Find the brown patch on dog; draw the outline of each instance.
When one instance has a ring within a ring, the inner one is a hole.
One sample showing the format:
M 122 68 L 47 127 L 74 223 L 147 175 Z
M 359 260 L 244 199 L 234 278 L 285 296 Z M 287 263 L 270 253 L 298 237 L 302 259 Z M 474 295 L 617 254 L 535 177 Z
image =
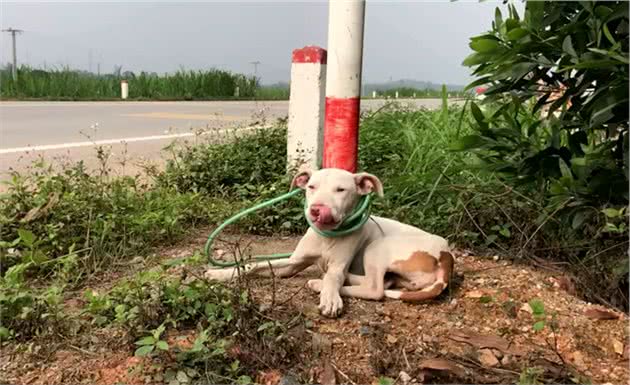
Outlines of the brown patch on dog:
M 403 291 L 400 295 L 400 300 L 407 302 L 416 302 L 434 298 L 438 296 L 446 287 L 446 283 L 438 282 L 425 289 L 414 291 Z
M 454 263 L 454 259 L 453 255 L 449 252 L 445 251 L 441 251 L 439 261 L 440 269 L 443 273 L 443 280 L 447 286 L 449 284 L 453 273 Z
M 425 252 L 421 251 L 415 251 L 407 260 L 399 260 L 393 263 L 394 271 L 402 273 L 415 272 L 422 271 L 420 272 L 430 273 L 435 271 L 437 267 L 438 262 L 435 257 Z
M 414 291 L 408 291 L 402 292 L 400 298 L 402 301 L 413 302 L 432 299 L 440 295 L 443 290 L 448 286 L 453 272 L 454 263 L 454 259 L 451 253 L 446 251 L 441 251 L 440 253 L 439 262 L 437 261 L 427 253 L 422 253 L 434 260 L 434 267 L 432 271 L 434 271 L 436 267 L 438 270 L 436 278 L 436 283 L 422 290 Z M 400 262 L 408 263 L 411 259 Z M 412 255 L 413 256 L 421 252 L 417 252 Z

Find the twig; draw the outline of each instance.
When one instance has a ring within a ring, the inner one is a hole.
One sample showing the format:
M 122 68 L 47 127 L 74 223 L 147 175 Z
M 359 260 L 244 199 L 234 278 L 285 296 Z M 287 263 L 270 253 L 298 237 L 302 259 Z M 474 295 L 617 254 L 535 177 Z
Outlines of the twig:
M 488 238 L 486 234 L 477 223 L 474 219 L 471 214 L 467 208 L 465 203 L 462 202 L 463 207 L 469 217 L 475 226 L 482 234 L 486 239 Z M 507 252 L 507 250 L 499 244 L 495 242 L 494 242 L 499 248 L 505 252 Z
M 95 356 L 99 355 L 97 353 L 89 351 L 73 345 L 72 344 L 68 344 L 68 346 L 78 351 L 89 355 Z
M 411 370 L 411 367 L 406 354 L 405 349 L 406 348 L 402 347 L 401 348 L 403 355 L 404 360 L 406 364 L 407 370 Z
M 523 252 L 528 244 L 534 237 L 541 228 L 560 210 L 569 202 L 574 198 L 569 198 L 564 202 L 549 215 L 537 228 L 527 240 L 523 246 L 521 247 L 521 251 L 518 253 L 522 255 Z
M 353 385 L 357 385 L 356 384 L 354 381 L 353 382 L 349 376 L 348 376 L 343 372 L 332 362 L 330 362 L 331 366 L 340 374 L 349 382 Z
M 266 260 L 270 271 L 270 274 L 272 282 L 272 298 L 271 309 L 274 309 L 276 300 L 276 288 L 275 273 L 274 271 L 270 260 Z
M 279 306 L 282 306 L 289 302 L 299 293 L 306 287 L 308 282 L 306 282 L 286 300 L 280 303 Z

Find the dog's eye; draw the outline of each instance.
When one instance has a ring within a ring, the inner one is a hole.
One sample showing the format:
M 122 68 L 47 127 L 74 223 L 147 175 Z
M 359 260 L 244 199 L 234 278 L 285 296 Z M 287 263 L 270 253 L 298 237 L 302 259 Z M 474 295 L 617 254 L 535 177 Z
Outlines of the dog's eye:
M 308 185 L 307 188 L 310 190 L 314 190 L 315 188 L 316 187 L 312 185 Z
M 338 187 L 336 190 L 336 192 L 343 192 L 347 189 L 339 187 Z

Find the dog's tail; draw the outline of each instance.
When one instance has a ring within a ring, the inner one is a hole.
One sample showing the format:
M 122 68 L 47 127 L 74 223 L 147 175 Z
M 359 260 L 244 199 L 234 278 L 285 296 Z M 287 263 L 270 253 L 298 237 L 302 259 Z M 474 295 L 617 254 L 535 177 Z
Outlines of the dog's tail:
M 440 295 L 449 284 L 453 272 L 454 262 L 453 255 L 447 251 L 442 251 L 440 255 L 436 277 L 436 281 L 431 285 L 421 290 L 413 291 L 389 290 L 385 290 L 384 295 L 389 298 L 398 299 L 408 302 L 415 302 L 432 299 Z

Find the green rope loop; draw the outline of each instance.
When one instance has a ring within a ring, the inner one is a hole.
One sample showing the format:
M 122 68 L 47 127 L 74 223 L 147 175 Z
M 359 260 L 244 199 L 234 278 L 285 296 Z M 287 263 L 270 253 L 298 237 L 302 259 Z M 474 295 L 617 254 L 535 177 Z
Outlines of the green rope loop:
M 314 225 L 307 215 L 306 220 L 311 228 L 320 235 L 326 237 L 340 237 L 351 233 L 361 228 L 370 217 L 372 194 L 369 194 L 362 197 L 358 205 L 356 205 L 352 213 L 343 221 L 339 227 L 333 230 L 320 230 Z M 211 255 L 211 247 L 218 234 L 222 232 L 224 228 L 246 216 L 254 212 L 294 197 L 301 193 L 302 190 L 297 189 L 244 210 L 229 218 L 214 230 L 209 236 L 204 248 L 204 252 L 210 264 L 216 267 L 231 267 L 237 265 L 239 262 L 223 262 L 213 259 Z M 265 261 L 288 258 L 293 254 L 291 253 L 278 253 L 274 254 L 253 256 L 248 262 L 252 262 Z M 307 204 L 305 199 L 304 205 L 306 210 Z

